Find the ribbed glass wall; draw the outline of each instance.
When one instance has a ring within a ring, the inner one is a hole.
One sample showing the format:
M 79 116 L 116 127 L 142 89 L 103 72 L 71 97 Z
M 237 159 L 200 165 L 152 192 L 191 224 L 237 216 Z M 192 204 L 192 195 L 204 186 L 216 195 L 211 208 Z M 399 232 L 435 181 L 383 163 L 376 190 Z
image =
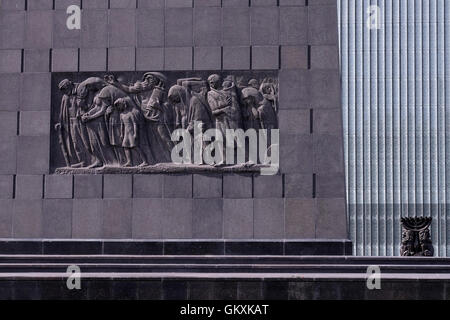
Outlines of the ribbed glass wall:
M 450 205 L 450 139 L 450 0 L 338 0 L 338 11 L 340 22 L 340 40 L 343 114 L 344 123 L 346 172 L 349 229 L 356 255 L 389 256 L 398 256 L 401 240 L 400 216 L 433 216 L 431 231 L 436 256 L 450 256 Z

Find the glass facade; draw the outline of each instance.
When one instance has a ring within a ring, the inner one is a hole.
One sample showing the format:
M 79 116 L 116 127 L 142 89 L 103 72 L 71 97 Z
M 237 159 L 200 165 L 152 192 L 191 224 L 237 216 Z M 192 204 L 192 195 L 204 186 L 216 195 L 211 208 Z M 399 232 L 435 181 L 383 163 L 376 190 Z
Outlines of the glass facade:
M 400 216 L 431 216 L 433 220 L 431 231 L 436 256 L 450 256 L 450 220 L 449 216 L 450 180 L 450 0 L 338 0 L 342 89 L 348 216 L 350 234 L 356 255 L 385 256 L 398 256 L 401 240 Z

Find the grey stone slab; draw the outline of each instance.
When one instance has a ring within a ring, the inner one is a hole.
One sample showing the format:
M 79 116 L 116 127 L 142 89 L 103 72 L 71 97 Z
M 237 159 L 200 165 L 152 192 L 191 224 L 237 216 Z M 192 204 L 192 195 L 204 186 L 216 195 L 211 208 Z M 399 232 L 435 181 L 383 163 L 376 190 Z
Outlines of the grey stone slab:
M 280 44 L 285 45 L 296 45 L 307 44 L 308 38 L 308 12 L 306 7 L 280 7 L 280 32 L 279 36 Z
M 21 111 L 20 114 L 20 132 L 19 130 L 20 135 L 31 136 L 49 136 L 50 130 L 50 111 Z
M 285 219 L 286 233 L 285 237 L 288 239 L 315 239 L 316 220 L 318 213 L 318 208 L 314 199 L 303 199 L 285 198 Z
M 79 48 L 81 41 L 81 29 L 69 29 L 67 26 L 67 20 L 69 16 L 67 13 L 66 9 L 62 10 L 54 10 L 53 22 L 52 47 L 55 48 Z M 81 26 L 83 25 L 83 19 L 82 17 Z
M 108 35 L 109 43 L 109 47 L 136 47 L 136 9 L 111 9 L 109 12 L 109 22 L 108 27 L 109 31 Z
M 310 110 L 306 109 L 301 109 L 297 110 L 280 110 L 278 114 L 279 116 L 279 122 L 280 132 L 283 134 L 309 134 L 311 129 L 310 126 Z
M 8 238 L 12 237 L 12 219 L 14 207 L 14 203 L 13 200 L 7 200 L 1 199 L 0 202 L 0 237 L 3 238 Z
M 18 140 L 17 157 L 17 172 L 20 174 L 43 174 L 48 173 L 49 169 L 49 140 L 48 136 L 19 136 Z
M 255 176 L 253 181 L 254 195 L 255 198 L 281 198 L 283 195 L 283 180 L 281 175 L 272 175 L 268 176 L 258 175 L 260 176 Z
M 337 45 L 333 45 L 331 46 L 311 46 L 311 69 L 339 69 L 339 50 Z
M 308 50 L 307 46 L 281 46 L 281 69 L 308 69 Z
M 0 174 L 16 174 L 16 160 L 17 158 L 16 154 L 17 146 L 17 137 L 0 137 L 0 162 L 3 164 L 0 168 Z
M 107 55 L 106 52 L 106 48 L 80 48 L 80 71 L 102 71 L 106 70 L 106 59 Z
M 313 108 L 338 108 L 341 103 L 340 99 L 341 89 L 339 72 L 336 70 L 316 70 L 311 70 L 310 84 L 310 101 Z
M 113 71 L 135 71 L 135 47 L 121 47 L 119 48 L 110 48 L 108 56 L 108 70 Z
M 313 173 L 307 174 L 298 174 L 292 173 L 285 175 L 285 198 L 312 198 L 313 194 Z
M 284 221 L 285 223 L 284 214 L 284 199 L 280 198 L 268 198 L 264 199 L 254 199 L 254 239 L 280 239 L 284 238 L 285 230 Z
M 192 8 L 193 6 L 193 0 L 165 0 L 165 3 L 166 7 L 171 8 L 181 8 L 185 7 Z
M 104 198 L 130 198 L 132 195 L 132 175 L 126 174 L 118 175 L 114 175 L 110 174 L 108 175 L 104 175 L 104 181 L 103 185 L 104 191 L 103 189 Z
M 132 229 L 132 237 L 135 239 L 161 239 L 163 236 L 163 224 L 164 214 L 163 199 L 133 199 L 133 206 Z
M 72 238 L 77 239 L 102 239 L 102 201 L 98 199 L 77 199 L 73 201 L 72 222 Z
M 43 238 L 43 200 L 15 200 L 14 204 L 13 225 L 13 237 L 16 238 L 26 239 L 37 238 Z
M 224 46 L 233 46 L 250 45 L 250 14 L 248 6 L 247 8 L 223 8 L 222 13 L 222 41 Z
M 194 18 L 193 22 L 194 24 L 193 37 L 195 46 L 220 46 L 222 43 L 222 9 L 218 7 L 196 7 L 194 10 Z
M 221 70 L 221 47 L 194 47 L 194 70 Z
M 342 117 L 342 112 L 341 108 L 336 108 L 332 109 L 314 109 L 314 117 L 313 132 L 319 134 L 326 134 L 341 135 L 343 134 Z
M 256 7 L 252 8 L 250 12 L 251 30 L 251 45 L 278 45 L 279 41 L 279 10 L 276 6 L 274 7 Z M 253 7 L 253 1 L 252 4 Z
M 164 8 L 165 6 L 165 0 L 138 0 L 138 7 L 141 8 Z
M 76 5 L 80 7 L 81 9 L 81 0 L 58 0 L 56 1 L 55 2 L 55 9 L 62 9 L 66 10 L 69 6 L 74 5 Z
M 88 1 L 84 1 L 83 4 L 83 9 L 104 9 L 108 8 L 108 0 L 90 0 Z M 144 0 L 139 0 L 142 1 Z
M 280 138 L 280 168 L 282 173 L 312 173 L 314 165 L 313 142 L 311 135 L 282 135 Z
M 343 172 L 340 173 L 318 173 L 316 179 L 316 192 L 317 198 L 345 198 L 345 176 Z
M 43 237 L 51 239 L 54 238 L 58 239 L 71 238 L 72 236 L 72 213 L 73 203 L 71 199 L 47 199 L 43 201 Z
M 50 110 L 51 84 L 51 73 L 23 73 L 22 76 L 21 96 L 22 100 L 21 105 L 21 110 L 32 111 L 38 111 Z
M 227 46 L 223 48 L 223 70 L 245 70 L 250 68 L 250 46 Z
M 14 176 L 12 175 L 0 175 L 0 199 L 9 199 L 13 198 L 14 190 Z
M 344 239 L 348 238 L 345 200 L 342 196 L 342 198 L 328 199 L 317 199 L 318 209 L 318 214 L 316 230 L 316 237 L 323 239 Z
M 240 199 L 251 198 L 253 193 L 252 188 L 252 176 L 248 175 L 227 174 L 223 176 L 223 194 L 224 198 L 233 198 Z
M 55 72 L 71 71 L 74 72 L 78 71 L 78 48 L 66 48 L 64 49 L 53 49 L 52 54 L 52 71 Z
M 284 69 L 279 72 L 279 91 L 280 109 L 299 109 L 310 108 L 309 99 L 309 82 L 311 81 L 309 78 L 309 72 L 306 70 L 297 69 L 299 70 L 290 70 Z
M 164 175 L 134 175 L 133 180 L 133 198 L 162 198 L 163 193 L 164 179 Z
M 164 47 L 164 9 L 143 9 L 137 11 L 137 43 L 138 47 Z
M 48 49 L 39 49 L 35 50 L 31 49 L 26 49 L 28 50 L 24 50 L 24 72 L 49 72 L 49 66 L 50 60 L 49 56 L 50 50 Z
M 222 239 L 223 235 L 223 199 L 195 199 L 193 202 L 193 220 L 192 224 L 193 234 L 193 238 L 198 239 Z
M 46 175 L 45 178 L 44 190 L 44 194 L 45 198 L 52 199 L 68 199 L 72 198 L 73 188 L 73 175 Z
M 102 234 L 105 239 L 114 238 L 128 239 L 132 237 L 132 199 L 109 199 L 107 200 L 103 200 L 102 209 L 103 224 L 102 229 Z
M 252 69 L 260 70 L 277 69 L 279 68 L 279 46 L 252 46 Z
M 192 216 L 193 218 L 192 207 L 193 209 L 192 199 L 178 199 L 175 198 L 171 199 L 164 199 L 163 202 L 164 213 L 163 220 L 163 239 L 188 239 L 192 238 Z
M 30 1 L 28 1 L 29 3 L 28 2 L 27 10 L 52 10 L 53 6 L 53 0 L 34 0 Z
M 136 8 L 136 4 L 137 0 L 110 0 L 110 8 Z
M 44 179 L 43 175 L 16 175 L 16 191 L 15 193 L 16 199 L 43 199 L 43 183 Z
M 21 50 L 0 50 L 0 72 L 5 73 L 16 73 L 21 72 Z
M 192 187 L 193 181 L 192 175 L 164 175 L 164 183 L 163 192 L 164 198 L 192 198 Z
M 276 7 L 278 1 L 276 0 L 251 0 L 251 6 L 272 6 Z
M 0 111 L 0 136 L 5 137 L 12 136 L 16 136 L 17 134 L 17 125 L 18 113 L 16 112 L 4 111 Z
M 223 213 L 224 235 L 224 239 L 252 239 L 254 234 L 253 231 L 253 223 L 254 219 L 253 214 L 253 199 L 223 199 Z
M 193 42 L 193 8 L 170 8 L 165 10 L 165 45 L 169 47 L 184 46 L 192 46 Z
M 106 48 L 108 45 L 108 10 L 98 9 L 95 10 L 91 9 L 83 9 L 81 33 L 81 48 Z
M 336 172 L 344 172 L 344 166 L 343 143 L 342 136 L 332 135 L 322 134 L 324 135 L 314 135 L 314 164 L 315 172 L 319 173 Z
M 305 0 L 280 0 L 280 6 L 305 6 Z
M 220 7 L 222 1 L 220 0 L 194 0 L 194 7 Z
M 24 10 L 25 8 L 25 0 L 3 0 L 2 3 L 2 9 L 5 10 Z
M 156 70 L 160 70 L 164 69 L 164 48 L 154 47 L 148 48 L 136 48 L 136 71 Z
M 102 175 L 74 175 L 74 198 L 102 198 L 103 179 Z
M 309 43 L 313 45 L 324 45 L 326 44 L 337 45 L 338 41 L 338 31 L 336 26 L 338 25 L 337 16 L 337 9 L 336 5 L 326 5 L 322 6 L 310 6 L 308 9 L 309 20 L 308 29 L 308 33 Z
M 213 176 L 209 175 L 203 175 L 197 174 L 193 176 L 193 194 L 194 198 L 222 198 L 222 175 L 216 175 Z
M 25 44 L 25 48 L 52 48 L 52 40 L 53 18 L 53 11 L 39 10 L 35 10 L 33 11 L 27 11 L 26 16 Z
M 20 89 L 20 74 L 0 74 L 0 95 L 3 99 L 0 99 L 0 110 L 5 111 L 13 111 L 18 110 L 19 105 Z
M 164 70 L 192 70 L 192 47 L 166 47 L 164 51 Z
M 225 7 L 247 7 L 249 6 L 249 2 L 246 0 L 222 0 L 222 6 Z
M 6 11 L 2 10 L 0 13 L 0 48 L 4 49 L 8 49 L 15 48 L 20 49 L 24 47 L 25 37 L 25 25 L 26 27 L 25 18 L 25 11 Z

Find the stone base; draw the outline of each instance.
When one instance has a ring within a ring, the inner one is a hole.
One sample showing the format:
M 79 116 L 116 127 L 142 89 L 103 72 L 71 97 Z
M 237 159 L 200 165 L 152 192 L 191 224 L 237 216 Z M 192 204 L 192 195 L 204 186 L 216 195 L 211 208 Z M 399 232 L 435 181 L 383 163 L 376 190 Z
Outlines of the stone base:
M 259 173 L 262 168 L 269 168 L 269 166 L 261 165 L 244 165 L 222 166 L 199 165 L 189 164 L 183 164 L 183 165 L 171 163 L 163 163 L 154 165 L 142 167 L 119 167 L 107 166 L 89 169 L 90 168 L 72 168 L 68 167 L 64 168 L 57 168 L 55 171 L 56 174 L 156 174 L 179 173 Z
M 2 239 L 0 243 L 0 254 L 43 254 L 50 255 L 54 254 L 65 255 L 187 255 L 266 255 L 289 256 L 314 255 L 343 256 L 352 254 L 352 242 L 348 240 L 303 240 L 291 241 L 275 240 L 271 241 L 245 240 L 157 240 L 150 241 L 128 240 L 14 240 Z

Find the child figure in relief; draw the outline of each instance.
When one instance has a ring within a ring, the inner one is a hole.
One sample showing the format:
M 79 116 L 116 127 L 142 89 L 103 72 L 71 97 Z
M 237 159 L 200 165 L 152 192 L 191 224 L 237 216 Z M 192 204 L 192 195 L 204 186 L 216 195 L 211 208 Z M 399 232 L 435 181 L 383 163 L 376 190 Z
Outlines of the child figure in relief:
M 123 165 L 127 167 L 132 166 L 132 150 L 135 150 L 141 159 L 141 163 L 138 167 L 149 166 L 145 155 L 139 147 L 138 134 L 138 124 L 140 116 L 139 111 L 134 105 L 133 101 L 128 97 L 120 98 L 115 101 L 115 107 L 120 111 L 121 133 L 122 146 L 124 149 L 127 162 Z

